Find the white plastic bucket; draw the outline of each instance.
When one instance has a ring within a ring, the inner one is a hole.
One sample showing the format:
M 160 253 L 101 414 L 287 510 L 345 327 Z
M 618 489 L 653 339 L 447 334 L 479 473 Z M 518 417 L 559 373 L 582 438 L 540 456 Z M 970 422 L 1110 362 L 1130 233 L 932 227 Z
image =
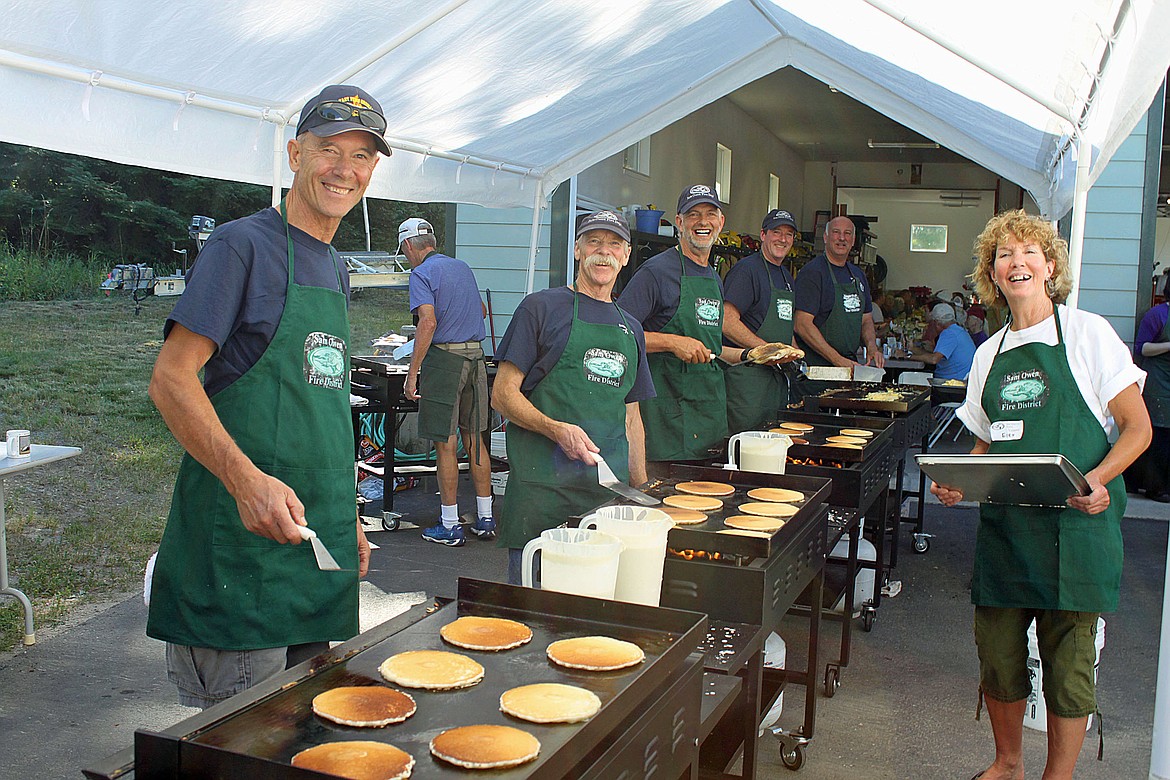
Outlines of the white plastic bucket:
M 492 472 L 490 479 L 491 489 L 494 496 L 503 496 L 505 492 L 508 479 L 510 472 L 506 471 L 500 472 Z
M 489 450 L 492 457 L 499 459 L 506 459 L 507 455 L 506 444 L 506 431 L 501 430 L 491 432 Z
M 1027 700 L 1023 725 L 1034 730 L 1046 732 L 1047 711 L 1042 688 L 1042 673 L 1035 622 L 1034 620 L 1027 629 L 1029 656 L 1027 663 L 1032 685 L 1032 691 Z M 1105 620 L 1099 617 L 1097 624 L 1097 632 L 1095 646 L 1096 652 L 1094 664 L 1094 683 L 1096 683 L 1100 661 L 1101 652 L 1105 643 Z M 1087 720 L 1086 731 L 1091 729 L 1094 715 L 1090 714 Z
M 784 670 L 786 661 L 786 643 L 778 633 L 772 632 L 765 640 L 763 664 L 765 668 Z M 760 735 L 777 723 L 782 714 L 783 706 L 783 687 L 781 687 L 776 699 L 761 721 L 759 731 Z
M 875 577 L 876 571 L 872 568 L 861 568 L 860 562 L 876 562 L 876 547 L 866 539 L 862 533 L 858 541 L 858 567 L 855 573 L 853 603 L 853 617 L 859 617 L 863 604 L 874 599 Z M 828 557 L 835 562 L 846 562 L 848 558 L 850 538 L 849 534 L 844 534 L 836 544 Z M 836 613 L 844 613 L 845 595 L 844 591 L 830 610 Z

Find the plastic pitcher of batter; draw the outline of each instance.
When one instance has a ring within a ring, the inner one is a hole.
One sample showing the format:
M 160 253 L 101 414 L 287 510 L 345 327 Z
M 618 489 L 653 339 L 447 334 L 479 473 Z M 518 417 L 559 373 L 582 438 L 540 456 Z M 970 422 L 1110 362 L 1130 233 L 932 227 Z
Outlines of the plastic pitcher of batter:
M 540 536 L 529 541 L 524 547 L 522 561 L 522 584 L 526 587 L 538 587 L 542 589 L 606 599 L 614 599 L 622 541 L 615 536 L 596 530 L 577 528 L 554 528 L 542 532 Z M 541 554 L 539 585 L 534 585 L 533 560 L 538 550 Z
M 792 443 L 791 438 L 785 434 L 762 431 L 745 431 L 732 436 L 728 443 L 728 461 L 727 468 L 763 473 L 784 474 L 788 450 Z M 739 446 L 738 460 L 735 455 L 737 442 Z
M 659 604 L 668 533 L 674 524 L 668 514 L 659 509 L 621 505 L 601 508 L 582 519 L 581 528 L 593 528 L 616 537 L 622 541 L 623 547 L 620 557 L 614 594 L 616 600 L 655 606 Z

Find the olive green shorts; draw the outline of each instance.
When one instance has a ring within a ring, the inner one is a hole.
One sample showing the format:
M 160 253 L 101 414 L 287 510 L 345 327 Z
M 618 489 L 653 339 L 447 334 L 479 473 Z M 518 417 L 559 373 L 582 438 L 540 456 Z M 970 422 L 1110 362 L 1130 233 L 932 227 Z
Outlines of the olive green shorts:
M 974 629 L 980 664 L 980 684 L 983 695 L 1002 702 L 1014 702 L 1026 699 L 1032 690 L 1032 676 L 1028 663 L 1029 652 L 1027 630 L 1033 619 L 1037 622 L 1037 636 L 1043 681 L 1043 695 L 1047 709 L 1057 717 L 1068 718 L 1084 717 L 1096 711 L 1094 668 L 1096 660 L 1096 636 L 1099 613 L 975 606 Z

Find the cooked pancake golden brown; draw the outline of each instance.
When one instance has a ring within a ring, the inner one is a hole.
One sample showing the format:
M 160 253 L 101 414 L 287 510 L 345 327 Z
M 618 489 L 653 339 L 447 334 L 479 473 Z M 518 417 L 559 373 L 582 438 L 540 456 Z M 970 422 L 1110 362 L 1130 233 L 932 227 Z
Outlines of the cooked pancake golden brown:
M 705 496 L 687 495 L 670 495 L 662 499 L 664 504 L 673 507 L 698 511 L 715 511 L 723 507 L 723 502 L 717 498 Z
M 764 501 L 762 502 L 751 502 L 740 505 L 738 509 L 741 512 L 751 515 L 770 517 L 790 517 L 796 514 L 800 510 L 791 504 L 769 501 Z
M 301 751 L 294 755 L 291 762 L 293 766 L 353 780 L 403 780 L 409 777 L 415 761 L 408 753 L 389 744 L 371 741 L 344 741 L 323 744 Z
M 864 447 L 854 444 L 845 443 L 837 442 L 828 442 L 825 446 L 829 447 L 833 447 L 845 449 L 858 450 L 862 450 Z
M 595 693 L 581 687 L 556 683 L 539 683 L 522 686 L 505 691 L 500 698 L 500 710 L 509 715 L 525 720 L 537 723 L 576 722 L 587 720 L 595 715 L 601 707 L 601 701 Z
M 723 534 L 745 536 L 760 538 L 771 538 L 772 533 L 763 531 L 741 529 L 739 528 L 731 528 L 727 529 L 722 529 L 716 532 L 718 534 Z M 731 519 L 757 521 L 761 518 L 756 518 L 748 516 L 735 516 Z
M 806 423 L 791 421 L 785 421 L 779 423 L 780 432 L 784 432 L 787 430 L 802 432 L 807 432 L 813 430 L 814 426 Z
M 430 743 L 430 751 L 436 758 L 466 769 L 492 769 L 516 766 L 536 758 L 540 749 L 540 742 L 535 736 L 523 730 L 508 726 L 484 724 L 458 727 L 446 730 L 435 736 Z
M 677 484 L 676 488 L 679 492 L 701 496 L 724 496 L 733 494 L 735 490 L 734 486 L 726 483 L 707 481 L 690 481 Z
M 691 525 L 701 523 L 707 521 L 707 515 L 701 512 L 694 510 L 668 506 L 665 506 L 660 509 L 671 517 L 676 525 Z
M 761 501 L 770 502 L 786 502 L 803 501 L 805 498 L 804 494 L 798 491 L 780 488 L 765 488 L 756 488 L 747 492 L 748 497 Z
M 312 709 L 318 716 L 340 724 L 355 727 L 380 727 L 404 721 L 416 712 L 416 704 L 413 698 L 406 693 L 379 685 L 347 686 L 334 688 L 317 695 L 312 701 Z
M 829 443 L 856 445 L 860 447 L 864 446 L 866 442 L 865 438 L 843 435 L 828 436 L 826 440 Z
M 866 429 L 848 428 L 844 428 L 839 431 L 842 435 L 868 439 L 874 435 L 874 432 Z
M 440 630 L 441 637 L 451 644 L 461 647 L 476 650 L 496 651 L 514 648 L 524 644 L 532 638 L 532 630 L 522 623 L 508 619 L 485 617 L 465 616 L 443 626 Z
M 479 663 L 464 655 L 445 651 L 419 650 L 399 653 L 385 660 L 379 667 L 379 671 L 386 680 L 405 687 L 438 690 L 453 689 L 467 687 L 479 682 L 483 678 L 484 668 Z
M 546 652 L 549 659 L 560 666 L 593 671 L 603 671 L 623 668 L 641 663 L 645 657 L 643 650 L 635 644 L 605 636 L 587 636 L 556 641 L 549 645 Z
M 725 524 L 732 528 L 747 531 L 763 532 L 769 535 L 782 527 L 786 522 L 783 518 L 739 515 L 726 518 Z

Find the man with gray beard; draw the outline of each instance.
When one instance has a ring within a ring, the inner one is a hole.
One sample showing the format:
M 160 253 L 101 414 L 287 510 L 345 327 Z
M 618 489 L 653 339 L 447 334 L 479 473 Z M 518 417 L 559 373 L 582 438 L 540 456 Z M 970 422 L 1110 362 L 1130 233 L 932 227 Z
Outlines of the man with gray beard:
M 645 338 L 639 321 L 618 307 L 611 295 L 618 273 L 627 263 L 631 252 L 629 227 L 624 218 L 611 210 L 587 214 L 579 223 L 573 255 L 579 266 L 573 286 L 538 291 L 526 297 L 517 308 L 496 353 L 498 368 L 492 395 L 492 406 L 508 420 L 506 436 L 510 473 L 498 520 L 498 545 L 509 548 L 509 582 L 519 585 L 521 553 L 525 544 L 540 533 L 608 500 L 613 495 L 599 485 L 595 456 L 601 456 L 618 477 L 636 485 L 646 481 L 644 435 L 638 403 L 655 396 L 646 354 Z

